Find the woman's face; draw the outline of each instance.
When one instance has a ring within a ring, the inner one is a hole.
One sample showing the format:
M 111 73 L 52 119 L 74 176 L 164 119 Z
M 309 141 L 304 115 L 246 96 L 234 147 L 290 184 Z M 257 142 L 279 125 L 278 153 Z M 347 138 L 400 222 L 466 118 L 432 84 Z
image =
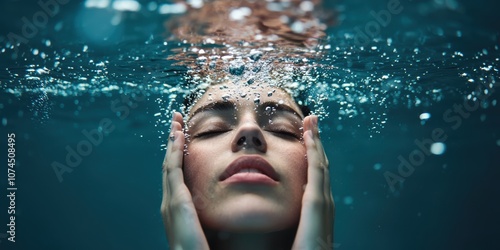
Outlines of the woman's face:
M 184 159 L 184 172 L 186 184 L 190 190 L 202 225 L 207 228 L 224 231 L 266 231 L 271 232 L 296 226 L 299 220 L 303 190 L 307 177 L 307 169 L 306 150 L 302 140 L 302 124 L 303 116 L 298 106 L 286 92 L 278 88 L 255 85 L 246 85 L 227 84 L 211 86 L 189 112 L 187 150 Z

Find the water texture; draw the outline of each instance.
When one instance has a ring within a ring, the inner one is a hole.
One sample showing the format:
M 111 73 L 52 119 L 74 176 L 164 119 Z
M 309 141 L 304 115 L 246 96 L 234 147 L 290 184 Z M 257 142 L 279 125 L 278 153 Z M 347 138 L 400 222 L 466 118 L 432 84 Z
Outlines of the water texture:
M 16 243 L 9 241 L 8 226 L 0 226 L 0 249 L 165 249 L 167 244 L 159 210 L 161 199 L 161 169 L 172 110 L 180 110 L 183 97 L 197 87 L 227 77 L 251 84 L 255 81 L 286 82 L 291 91 L 307 91 L 306 103 L 319 115 L 323 141 L 332 166 L 331 177 L 336 210 L 335 231 L 335 249 L 498 249 L 500 194 L 499 178 L 500 152 L 499 67 L 500 63 L 498 5 L 495 1 L 433 0 L 324 1 L 321 6 L 324 27 L 307 34 L 308 22 L 286 19 L 293 32 L 287 33 L 271 22 L 266 25 L 295 43 L 266 42 L 268 38 L 247 32 L 243 38 L 226 37 L 224 41 L 205 37 L 196 41 L 173 38 L 171 23 L 187 8 L 173 1 L 54 1 L 43 2 L 7 1 L 0 3 L 0 139 L 1 174 L 0 225 L 8 225 L 7 134 L 16 133 Z M 236 20 L 252 17 L 246 8 L 233 8 L 230 17 Z M 192 8 L 198 8 L 204 1 L 188 1 Z M 271 10 L 282 6 L 269 0 Z

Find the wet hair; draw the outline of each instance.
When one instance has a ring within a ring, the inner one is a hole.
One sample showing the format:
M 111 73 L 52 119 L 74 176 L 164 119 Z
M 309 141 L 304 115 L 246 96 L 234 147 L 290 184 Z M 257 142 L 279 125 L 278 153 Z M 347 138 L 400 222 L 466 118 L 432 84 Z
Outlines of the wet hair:
M 309 93 L 305 90 L 297 90 L 294 92 L 295 96 L 293 96 L 291 95 L 292 98 L 298 106 L 304 116 L 305 117 L 311 114 L 311 109 L 308 105 L 308 99 Z

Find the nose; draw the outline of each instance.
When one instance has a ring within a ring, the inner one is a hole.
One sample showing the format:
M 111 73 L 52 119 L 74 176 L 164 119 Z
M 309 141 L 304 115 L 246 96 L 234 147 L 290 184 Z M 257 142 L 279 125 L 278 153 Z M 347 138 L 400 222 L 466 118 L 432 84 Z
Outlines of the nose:
M 254 149 L 260 152 L 265 153 L 267 150 L 267 144 L 261 129 L 255 122 L 246 122 L 239 127 L 231 143 L 232 151 L 235 152 L 242 150 Z

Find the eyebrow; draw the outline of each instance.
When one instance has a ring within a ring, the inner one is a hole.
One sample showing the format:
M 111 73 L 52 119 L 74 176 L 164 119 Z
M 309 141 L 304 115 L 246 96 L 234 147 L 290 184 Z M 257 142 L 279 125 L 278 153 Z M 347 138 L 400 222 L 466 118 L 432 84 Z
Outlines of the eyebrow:
M 305 119 L 304 118 L 300 113 L 291 107 L 285 104 L 279 104 L 278 102 L 272 101 L 268 101 L 259 105 L 259 109 L 264 109 L 265 111 L 265 108 L 270 107 L 274 108 L 276 111 L 287 112 L 292 114 L 296 116 L 301 120 Z
M 236 103 L 232 101 L 216 101 L 205 105 L 195 110 L 190 117 L 191 120 L 196 114 L 207 111 L 225 111 L 236 110 Z M 304 118 L 300 113 L 291 107 L 285 104 L 280 104 L 275 101 L 268 101 L 258 105 L 258 109 L 262 111 L 268 107 L 272 107 L 277 111 L 289 113 L 295 115 L 299 120 L 303 120 Z
M 190 117 L 191 118 L 195 116 L 197 114 L 202 112 L 215 110 L 216 111 L 225 111 L 234 110 L 236 109 L 236 105 L 234 102 L 230 101 L 215 101 L 217 102 L 212 102 L 197 109 L 196 109 Z

